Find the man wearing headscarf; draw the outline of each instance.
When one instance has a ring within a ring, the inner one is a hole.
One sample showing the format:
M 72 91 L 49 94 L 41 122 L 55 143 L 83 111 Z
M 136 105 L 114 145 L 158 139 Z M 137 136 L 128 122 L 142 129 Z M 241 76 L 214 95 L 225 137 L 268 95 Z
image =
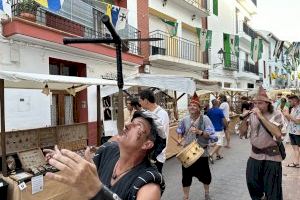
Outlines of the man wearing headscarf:
M 183 142 L 184 148 L 190 144 L 197 139 L 198 144 L 204 149 L 204 154 L 194 163 L 190 166 L 186 168 L 182 165 L 182 183 L 184 195 L 184 200 L 189 200 L 189 195 L 190 188 L 192 181 L 192 177 L 196 177 L 204 184 L 205 196 L 205 200 L 209 200 L 209 185 L 211 182 L 211 174 L 208 161 L 208 149 L 209 140 L 211 139 L 215 140 L 217 136 L 214 136 L 214 129 L 212 123 L 208 117 L 200 113 L 200 102 L 198 97 L 195 93 L 191 99 L 188 106 L 189 115 L 183 118 L 180 122 L 178 127 L 176 131 Z

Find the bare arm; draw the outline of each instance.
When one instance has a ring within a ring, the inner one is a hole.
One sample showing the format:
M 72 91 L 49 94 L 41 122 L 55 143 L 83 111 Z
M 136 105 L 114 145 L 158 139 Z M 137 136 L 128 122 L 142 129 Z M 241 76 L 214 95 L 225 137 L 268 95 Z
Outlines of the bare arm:
M 140 188 L 140 189 L 137 194 L 137 200 L 160 200 L 161 196 L 161 192 L 160 187 L 158 184 L 153 183 L 149 183 Z
M 288 112 L 289 111 L 285 111 L 284 113 L 283 111 L 283 115 L 289 120 L 297 124 L 300 124 L 300 117 L 299 119 L 291 116 Z

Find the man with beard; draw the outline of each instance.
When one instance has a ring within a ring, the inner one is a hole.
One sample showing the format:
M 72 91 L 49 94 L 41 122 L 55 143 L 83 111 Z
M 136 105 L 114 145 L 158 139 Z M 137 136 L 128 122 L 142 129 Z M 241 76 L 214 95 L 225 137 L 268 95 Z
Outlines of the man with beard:
M 48 154 L 46 156 L 49 163 L 59 169 L 61 173 L 47 173 L 46 176 L 52 179 L 71 186 L 78 192 L 78 199 L 109 200 L 117 200 L 121 199 L 126 200 L 159 200 L 164 189 L 164 181 L 161 174 L 157 171 L 156 167 L 152 165 L 148 158 L 155 149 L 158 132 L 162 127 L 157 128 L 157 124 L 153 119 L 151 113 L 141 112 L 135 112 L 131 122 L 125 125 L 124 130 L 117 137 L 117 142 L 112 142 L 106 143 L 99 148 L 96 153 L 93 160 L 92 159 L 88 148 L 84 158 L 71 151 L 65 149 L 59 150 L 56 145 L 55 150 L 47 150 Z
M 271 100 L 268 97 L 264 89 L 260 86 L 258 93 L 254 99 L 254 107 L 249 115 L 243 119 L 239 129 L 241 134 L 244 135 L 247 133 L 248 125 L 250 126 L 250 140 L 252 147 L 252 151 L 247 163 L 246 176 L 248 189 L 251 197 L 254 200 L 283 200 L 282 191 L 282 158 L 277 141 L 281 141 L 282 133 L 281 129 L 283 125 L 282 114 L 278 111 L 274 111 Z

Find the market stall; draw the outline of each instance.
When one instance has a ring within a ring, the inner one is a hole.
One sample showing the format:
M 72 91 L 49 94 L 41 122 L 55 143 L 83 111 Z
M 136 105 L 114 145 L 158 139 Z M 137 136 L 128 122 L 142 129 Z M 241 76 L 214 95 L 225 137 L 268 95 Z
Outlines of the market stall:
M 77 92 L 81 91 L 92 85 L 97 85 L 97 103 L 98 111 L 100 108 L 100 85 L 117 85 L 117 81 L 93 78 L 42 74 L 5 71 L 0 71 L 1 130 L 1 149 L 0 154 L 2 158 L 2 175 L 9 184 L 9 193 L 8 198 L 13 200 L 16 199 L 35 199 L 42 194 L 43 199 L 67 199 L 73 194 L 68 187 L 53 181 L 47 179 L 40 175 L 44 174 L 48 171 L 55 171 L 57 170 L 45 163 L 45 159 L 43 154 L 41 148 L 50 148 L 57 144 L 62 148 L 70 149 L 83 156 L 83 150 L 87 145 L 87 132 L 88 127 L 87 123 L 81 123 L 46 127 L 34 129 L 30 129 L 14 131 L 5 131 L 4 88 L 37 89 L 41 89 L 43 94 L 49 95 L 50 90 L 65 90 L 71 95 L 75 96 Z M 33 178 L 38 176 L 43 178 L 44 186 L 40 192 L 34 195 L 29 190 L 35 187 L 31 184 Z M 100 112 L 97 112 L 97 131 L 99 137 L 100 135 Z M 28 188 L 21 191 L 19 184 L 25 182 Z M 18 163 L 16 162 L 21 162 L 21 168 L 15 172 L 15 168 Z M 14 159 L 13 155 L 17 155 L 18 160 Z M 6 170 L 9 165 L 10 171 Z M 100 141 L 100 137 L 97 139 Z

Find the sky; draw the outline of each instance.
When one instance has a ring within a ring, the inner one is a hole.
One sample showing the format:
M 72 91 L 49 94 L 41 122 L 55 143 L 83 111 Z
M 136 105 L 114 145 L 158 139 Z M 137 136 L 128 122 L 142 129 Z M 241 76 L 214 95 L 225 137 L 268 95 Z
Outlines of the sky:
M 300 41 L 300 0 L 257 0 L 257 14 L 253 16 L 253 20 L 251 24 L 256 30 L 265 30 L 269 31 L 273 33 L 281 40 L 290 41 L 290 42 L 295 41 Z

